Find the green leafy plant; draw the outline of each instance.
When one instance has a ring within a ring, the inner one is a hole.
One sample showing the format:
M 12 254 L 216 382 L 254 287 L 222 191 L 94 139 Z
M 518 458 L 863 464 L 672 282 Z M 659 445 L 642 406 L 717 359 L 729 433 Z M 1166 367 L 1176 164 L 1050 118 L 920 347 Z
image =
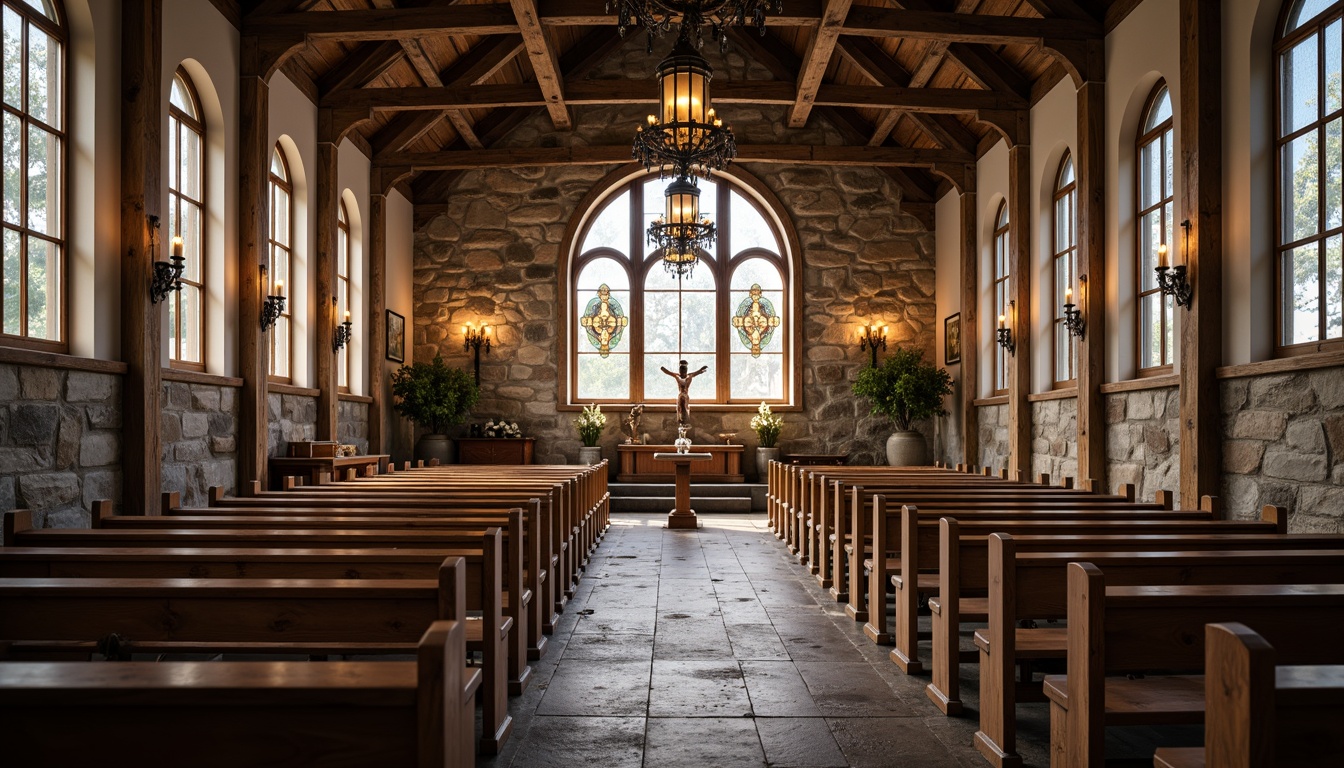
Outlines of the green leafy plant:
M 399 414 L 428 429 L 433 434 L 442 434 L 445 426 L 462 421 L 468 411 L 478 401 L 479 393 L 472 375 L 461 369 L 447 366 L 437 355 L 432 363 L 417 363 L 399 368 L 392 376 L 392 393 L 395 397 L 394 408 Z
M 607 420 L 606 416 L 601 412 L 599 407 L 594 403 L 584 408 L 576 423 L 580 438 L 584 446 L 591 447 L 596 446 Z
M 782 417 L 772 413 L 768 404 L 763 401 L 758 408 L 757 415 L 752 418 L 750 426 L 757 434 L 761 448 L 771 448 L 775 446 L 783 425 Z
M 900 430 L 909 431 L 915 421 L 937 415 L 946 415 L 947 411 L 942 406 L 942 398 L 953 393 L 951 377 L 946 371 L 923 362 L 921 352 L 898 348 L 881 366 L 863 368 L 852 388 L 853 394 L 870 399 L 874 415 L 884 415 L 893 419 Z

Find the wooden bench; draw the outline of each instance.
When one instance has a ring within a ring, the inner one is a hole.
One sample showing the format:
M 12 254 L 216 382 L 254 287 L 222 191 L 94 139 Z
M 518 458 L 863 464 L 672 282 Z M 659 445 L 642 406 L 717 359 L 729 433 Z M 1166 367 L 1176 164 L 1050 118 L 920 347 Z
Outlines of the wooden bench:
M 7 764 L 130 766 L 190 764 L 202 768 L 237 768 L 241 766 L 406 766 L 410 768 L 472 768 L 475 764 L 473 744 L 473 699 L 481 678 L 480 671 L 465 666 L 465 627 L 457 621 L 436 621 L 422 634 L 414 662 L 130 662 L 110 664 L 81 662 L 0 662 L 0 736 Z
M 1173 537 L 1089 537 L 1071 542 L 1060 537 L 1018 537 L 997 532 L 988 538 L 987 596 L 987 628 L 975 632 L 980 667 L 980 726 L 975 736 L 978 749 L 995 764 L 1015 765 L 1021 762 L 1016 750 L 1016 702 L 1041 699 L 1042 693 L 1026 678 L 1019 684 L 1014 673 L 1020 664 L 1065 658 L 1069 633 L 1064 627 L 1022 628 L 1020 623 L 1067 618 L 1068 564 L 1086 556 L 1102 566 L 1116 585 L 1167 583 L 1212 584 L 1261 583 L 1344 583 L 1344 536 L 1253 536 L 1201 535 Z M 935 666 L 935 679 L 928 692 L 935 701 L 958 702 L 957 678 Z M 955 640 L 941 632 L 935 642 L 935 658 L 952 660 L 948 655 Z M 1100 545 L 1110 549 L 1090 552 L 1076 549 Z M 955 609 L 952 604 L 938 604 L 942 614 Z M 1175 546 L 1182 551 L 1162 551 Z
M 1104 732 L 1107 725 L 1200 724 L 1204 718 L 1204 624 L 1237 621 L 1251 627 L 1275 647 L 1279 661 L 1288 664 L 1344 664 L 1344 646 L 1335 640 L 1344 632 L 1344 585 L 1106 586 L 1104 572 L 1088 562 L 1068 565 L 1068 675 L 1047 675 L 1043 686 L 1050 703 L 1051 765 L 1055 768 L 1101 768 L 1104 764 Z
M 1205 735 L 1203 748 L 1158 748 L 1154 760 L 1155 768 L 1335 768 L 1344 748 L 1344 666 L 1276 666 L 1275 651 L 1261 636 L 1243 624 L 1232 622 L 1205 626 Z

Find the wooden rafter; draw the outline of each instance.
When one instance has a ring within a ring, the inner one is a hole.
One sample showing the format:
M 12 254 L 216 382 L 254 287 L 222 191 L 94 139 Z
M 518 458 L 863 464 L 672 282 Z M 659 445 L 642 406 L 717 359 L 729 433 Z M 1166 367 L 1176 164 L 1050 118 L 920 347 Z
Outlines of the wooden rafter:
M 401 42 L 409 60 L 426 87 L 442 88 L 444 84 L 423 46 L 423 41 L 415 38 L 405 38 Z M 442 112 L 441 116 L 450 122 L 458 134 L 468 146 L 479 150 L 484 146 L 476 135 L 470 122 L 461 109 L 449 109 Z
M 823 78 L 828 67 L 845 18 L 851 6 L 851 0 L 827 0 L 821 19 L 821 23 L 809 42 L 797 80 L 797 94 L 790 113 L 789 122 L 790 127 L 799 128 L 805 125 Z
M 897 10 L 868 6 L 852 7 L 844 25 L 844 32 L 872 37 L 893 37 L 995 45 L 1010 44 L 1039 45 L 1043 39 L 1088 40 L 1102 37 L 1105 31 L 1099 22 L 1056 18 L 1044 19 L 914 10 Z
M 617 14 L 608 9 L 609 0 L 537 0 L 542 23 L 547 26 L 614 26 L 618 20 Z M 781 13 L 767 14 L 766 25 L 774 27 L 816 27 L 821 14 L 822 0 L 787 0 Z
M 870 39 L 845 36 L 839 41 L 838 51 L 877 86 L 922 88 L 936 71 L 938 58 L 934 58 L 934 64 L 929 66 L 930 56 L 922 61 L 917 76 L 906 73 L 899 63 Z M 944 122 L 934 115 L 922 112 L 893 109 L 886 112 L 875 127 L 867 143 L 872 147 L 884 144 L 900 118 L 906 116 L 935 141 L 945 148 L 971 151 L 979 139 L 959 123 L 950 120 Z
M 324 93 L 351 88 L 360 88 L 381 75 L 404 55 L 402 48 L 396 41 L 364 42 L 338 64 L 320 77 L 317 82 L 319 92 Z
M 565 102 L 564 85 L 555 50 L 548 40 L 540 21 L 535 0 L 510 0 L 510 5 L 518 24 L 537 83 L 540 88 L 553 124 L 556 130 L 569 130 L 572 126 L 572 120 Z
M 501 4 L 446 7 L 377 9 L 350 11 L 296 12 L 249 16 L 244 21 L 243 35 L 255 35 L 261 39 L 288 39 L 297 35 L 308 41 L 321 40 L 363 41 L 372 40 L 397 40 L 409 36 L 442 36 L 489 35 L 517 33 L 519 28 L 510 6 Z

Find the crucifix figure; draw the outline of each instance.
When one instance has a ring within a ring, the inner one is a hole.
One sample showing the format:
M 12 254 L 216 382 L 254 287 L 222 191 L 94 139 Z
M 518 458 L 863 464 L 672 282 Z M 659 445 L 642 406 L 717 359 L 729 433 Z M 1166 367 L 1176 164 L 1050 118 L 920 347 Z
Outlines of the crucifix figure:
M 670 376 L 676 381 L 678 388 L 677 407 L 678 427 L 689 427 L 689 387 L 693 379 L 707 370 L 708 366 L 703 366 L 695 372 L 688 373 L 688 364 L 686 360 L 681 360 L 679 366 L 679 373 L 675 373 L 662 366 L 661 371 Z

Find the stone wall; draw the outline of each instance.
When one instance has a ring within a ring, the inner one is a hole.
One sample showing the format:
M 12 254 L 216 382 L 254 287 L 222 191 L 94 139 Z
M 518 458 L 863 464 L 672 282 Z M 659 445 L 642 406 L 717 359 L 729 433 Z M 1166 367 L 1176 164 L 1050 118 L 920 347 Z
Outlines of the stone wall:
M 1106 449 L 1107 473 L 1104 489 L 1112 493 L 1122 484 L 1131 483 L 1136 486 L 1138 499 L 1150 502 L 1158 489 L 1178 494 L 1180 486 L 1179 421 L 1179 390 L 1173 387 L 1106 394 Z
M 988 405 L 977 408 L 979 428 L 979 467 L 987 467 L 996 472 L 1006 467 L 1009 459 L 1008 420 L 1008 405 Z
M 21 508 L 32 509 L 36 526 L 73 527 L 89 526 L 92 501 L 103 499 L 121 502 L 121 410 L 122 384 L 120 375 L 0 363 L 0 511 Z
M 268 456 L 285 456 L 288 442 L 315 440 L 316 431 L 317 407 L 316 398 L 312 396 L 267 392 L 268 410 Z
M 181 382 L 165 381 L 162 387 L 161 405 L 163 410 L 161 425 L 162 461 L 162 487 L 165 492 L 178 491 L 185 506 L 206 506 L 208 487 L 222 485 L 231 496 L 236 491 L 238 418 L 237 391 L 234 387 Z
M 368 452 L 369 404 L 364 402 L 341 399 L 338 404 L 338 440 L 343 444 L 350 444 L 355 445 L 361 455 Z
M 1254 518 L 1264 504 L 1288 506 L 1290 532 L 1344 533 L 1344 367 L 1298 373 L 1227 380 L 1220 383 L 1224 433 L 1223 454 L 1223 489 L 1228 513 L 1239 518 Z
M 464 322 L 488 321 L 502 327 L 498 345 L 481 360 L 482 398 L 468 419 L 473 423 L 501 417 L 518 422 L 526 435 L 537 437 L 538 462 L 573 462 L 579 446 L 571 413 L 557 413 L 558 334 L 563 330 L 558 305 L 560 251 L 566 228 L 582 200 L 612 168 L 606 167 L 560 167 L 493 170 L 463 174 L 448 193 L 448 209 L 416 234 L 414 359 L 428 360 L 441 353 L 450 364 L 470 366 L 457 331 Z M 880 319 L 889 325 L 889 343 L 916 347 L 932 358 L 935 321 L 933 235 L 899 209 L 900 192 L 887 176 L 872 168 L 757 166 L 750 168 L 781 201 L 801 241 L 803 269 L 802 413 L 786 412 L 780 447 L 793 452 L 850 452 L 852 464 L 884 463 L 885 439 L 893 427 L 850 394 L 851 383 L 868 356 L 853 341 L 858 320 Z M 556 135 L 544 113 L 516 128 L 500 146 L 547 146 L 627 143 L 648 108 L 630 107 L 576 107 L 575 131 Z M 805 130 L 785 134 L 784 108 L 732 105 L 732 117 L 751 127 L 739 142 L 837 144 L 837 133 L 815 115 Z M 714 441 L 718 432 L 736 431 L 739 443 L 756 444 L 748 426 L 752 413 L 694 408 L 695 441 Z M 643 36 L 637 36 L 591 77 L 600 78 L 649 76 L 658 59 L 645 53 Z M 708 45 L 705 52 L 717 72 L 733 80 L 768 78 L 770 74 L 735 51 L 722 54 Z M 672 414 L 646 410 L 643 429 L 657 440 L 673 440 Z M 612 459 L 619 435 L 614 417 L 602 442 Z M 625 410 L 612 405 L 608 412 L 616 418 Z M 921 429 L 931 437 L 932 424 Z
M 1077 455 L 1077 436 L 1078 402 L 1076 397 L 1031 403 L 1032 435 L 1031 481 L 1037 479 L 1041 473 L 1048 473 L 1051 483 L 1056 485 L 1065 477 L 1077 478 L 1078 470 Z

